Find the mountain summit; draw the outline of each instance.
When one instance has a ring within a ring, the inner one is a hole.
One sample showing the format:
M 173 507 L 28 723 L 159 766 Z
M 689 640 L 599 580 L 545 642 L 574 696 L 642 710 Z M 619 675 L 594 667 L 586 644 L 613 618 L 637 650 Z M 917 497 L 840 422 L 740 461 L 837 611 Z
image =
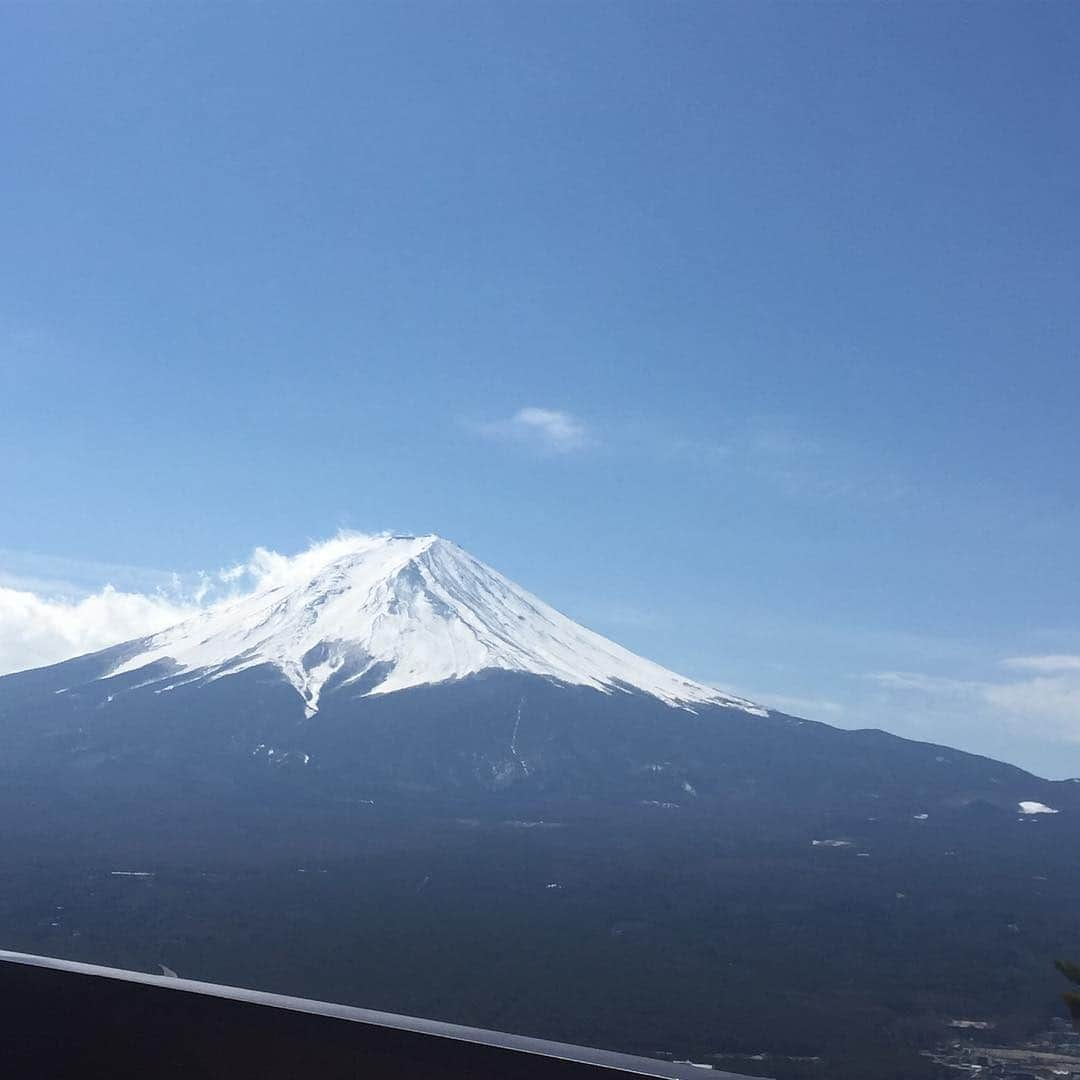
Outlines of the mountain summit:
M 235 602 L 226 602 L 176 626 L 133 644 L 107 676 L 129 673 L 164 660 L 170 668 L 159 689 L 169 690 L 188 681 L 218 679 L 267 663 L 276 667 L 302 696 L 309 715 L 317 711 L 323 690 L 351 687 L 371 696 L 456 679 L 493 669 L 538 675 L 607 692 L 642 691 L 672 706 L 723 705 L 765 715 L 757 706 L 676 674 L 629 651 L 574 622 L 449 541 L 434 535 L 357 537 L 304 580 L 274 585 Z

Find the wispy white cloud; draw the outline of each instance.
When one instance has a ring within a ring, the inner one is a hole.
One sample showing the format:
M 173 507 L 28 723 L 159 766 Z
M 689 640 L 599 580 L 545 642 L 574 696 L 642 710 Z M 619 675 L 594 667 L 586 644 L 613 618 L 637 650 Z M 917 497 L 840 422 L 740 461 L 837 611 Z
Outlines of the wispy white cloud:
M 867 674 L 865 678 L 884 688 L 899 691 L 910 691 L 929 694 L 951 696 L 977 694 L 986 684 L 979 682 L 906 671 L 885 671 Z
M 1041 657 L 1014 657 L 1002 662 L 1001 667 L 1038 672 L 1034 677 L 1018 679 L 959 679 L 912 672 L 879 672 L 866 677 L 885 690 L 900 694 L 919 695 L 934 707 L 951 706 L 972 710 L 984 726 L 995 726 L 1021 735 L 1055 742 L 1080 743 L 1080 665 L 1072 655 L 1054 655 Z
M 475 431 L 488 438 L 523 442 L 553 453 L 564 454 L 585 449 L 593 440 L 590 430 L 584 422 L 567 411 L 533 406 L 520 408 L 512 417 L 475 425 Z
M 21 589 L 0 586 L 0 674 L 53 663 L 69 657 L 97 650 L 119 642 L 154 632 L 179 621 L 198 609 L 194 605 L 170 601 L 167 597 L 119 591 L 108 585 L 93 594 L 76 599 L 45 596 Z
M 843 720 L 849 713 L 848 706 L 838 701 L 811 694 L 787 694 L 768 691 L 759 692 L 740 684 L 736 686 L 727 680 L 711 678 L 704 681 L 722 691 L 754 702 L 766 708 L 800 717 L 842 725 Z
M 1008 658 L 1002 661 L 1002 666 L 1007 668 L 1031 671 L 1042 673 L 1070 672 L 1080 672 L 1080 656 L 1067 654 L 1053 654 L 1049 655 L 1021 656 Z
M 848 708 L 842 703 L 825 698 L 769 693 L 759 695 L 747 695 L 752 700 L 779 711 L 813 719 L 824 719 L 836 721 L 848 714 Z
M 352 530 L 342 530 L 330 539 L 310 542 L 307 548 L 294 555 L 286 555 L 262 546 L 256 547 L 248 559 L 218 572 L 212 577 L 231 589 L 230 598 L 241 592 L 265 589 L 307 580 L 322 568 L 347 555 L 386 537 L 387 533 L 370 534 Z
M 1021 724 L 1028 730 L 1037 730 L 1046 738 L 1074 743 L 1080 742 L 1080 672 L 1073 671 L 1059 676 L 1042 676 L 1018 682 L 988 685 L 984 690 L 984 699 L 1016 723 Z
M 365 533 L 343 532 L 328 540 L 314 543 L 292 557 L 264 547 L 256 548 L 246 560 L 221 570 L 182 577 L 165 572 L 24 555 L 9 561 L 38 566 L 37 576 L 0 572 L 0 674 L 46 665 L 156 632 L 191 616 L 213 604 L 255 591 L 309 577 L 321 567 L 375 538 Z M 71 583 L 70 578 L 85 580 L 96 573 L 146 581 L 146 588 L 105 586 L 84 589 Z M 64 579 L 49 578 L 40 573 L 50 568 L 64 573 Z

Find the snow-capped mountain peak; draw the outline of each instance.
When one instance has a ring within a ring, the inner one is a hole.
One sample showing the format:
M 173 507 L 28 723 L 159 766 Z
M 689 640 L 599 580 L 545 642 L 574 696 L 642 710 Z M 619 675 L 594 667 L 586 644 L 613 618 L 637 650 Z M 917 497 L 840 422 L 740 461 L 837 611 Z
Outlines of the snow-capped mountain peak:
M 196 617 L 146 639 L 110 675 L 134 671 L 157 661 L 173 662 L 166 689 L 194 679 L 224 677 L 263 663 L 275 665 L 302 696 L 310 714 L 317 710 L 320 696 L 331 679 L 341 688 L 363 681 L 363 693 L 380 694 L 463 677 L 491 668 L 534 674 L 603 691 L 642 691 L 675 706 L 714 703 L 766 714 L 753 704 L 682 677 L 636 655 L 571 620 L 444 538 L 431 536 L 355 536 L 306 578 L 273 584 L 239 600 L 221 603 Z

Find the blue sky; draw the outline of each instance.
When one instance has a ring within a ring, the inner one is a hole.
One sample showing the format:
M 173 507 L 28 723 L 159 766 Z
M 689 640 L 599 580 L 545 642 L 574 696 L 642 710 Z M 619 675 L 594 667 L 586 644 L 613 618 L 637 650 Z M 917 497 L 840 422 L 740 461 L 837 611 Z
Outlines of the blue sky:
M 1011 759 L 1049 775 L 1080 774 L 1080 623 L 1077 402 L 1080 398 L 1080 153 L 1071 134 L 1080 97 L 1080 12 L 1071 4 L 773 4 L 747 3 L 8 5 L 0 16 L 0 138 L 8 165 L 0 175 L 0 583 L 45 598 L 114 586 L 137 593 L 240 561 L 259 545 L 290 553 L 341 528 L 438 531 L 599 631 L 681 671 L 834 723 L 878 726 Z

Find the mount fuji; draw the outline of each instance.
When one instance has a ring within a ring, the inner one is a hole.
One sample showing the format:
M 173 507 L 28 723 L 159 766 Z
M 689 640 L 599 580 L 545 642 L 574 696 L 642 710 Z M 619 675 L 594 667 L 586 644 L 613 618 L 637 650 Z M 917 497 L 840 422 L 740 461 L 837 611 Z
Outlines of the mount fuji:
M 172 675 L 158 691 L 166 691 L 190 681 L 218 679 L 266 663 L 277 669 L 302 697 L 309 715 L 316 713 L 323 689 L 345 691 L 363 685 L 363 695 L 384 694 L 496 670 L 536 675 L 602 691 L 645 692 L 672 706 L 718 703 L 765 715 L 758 706 L 678 676 L 578 625 L 442 537 L 431 536 L 356 537 L 345 555 L 338 554 L 305 582 L 271 587 L 233 604 L 227 604 L 130 647 L 135 650 L 108 673 L 114 675 L 139 670 L 162 660 L 173 665 Z
M 997 761 L 873 729 L 844 730 L 768 709 L 669 671 L 580 626 L 450 542 L 434 536 L 347 537 L 269 577 L 264 586 L 154 635 L 0 680 L 0 918 L 8 948 L 245 985 L 650 1054 L 665 1046 L 676 1056 L 779 1077 L 887 1080 L 937 1077 L 922 1051 L 952 1037 L 955 1017 L 1032 1027 L 1053 1009 L 1057 991 L 1050 960 L 1075 937 L 1080 898 L 1080 783 L 1048 781 Z
M 670 809 L 770 805 L 819 811 L 864 799 L 909 818 L 939 803 L 953 808 L 984 804 L 1012 814 L 1023 804 L 1059 808 L 1077 803 L 1075 785 L 1050 783 L 988 759 L 900 739 L 875 730 L 844 731 L 773 711 L 671 672 L 576 623 L 440 536 L 353 536 L 326 549 L 326 556 L 241 598 L 225 601 L 165 631 L 66 662 L 0 679 L 0 766 L 67 780 L 68 787 L 113 793 L 152 782 L 162 792 L 180 785 L 212 797 L 284 799 L 305 791 L 312 798 L 346 795 L 560 800 Z

